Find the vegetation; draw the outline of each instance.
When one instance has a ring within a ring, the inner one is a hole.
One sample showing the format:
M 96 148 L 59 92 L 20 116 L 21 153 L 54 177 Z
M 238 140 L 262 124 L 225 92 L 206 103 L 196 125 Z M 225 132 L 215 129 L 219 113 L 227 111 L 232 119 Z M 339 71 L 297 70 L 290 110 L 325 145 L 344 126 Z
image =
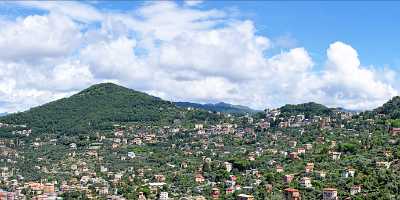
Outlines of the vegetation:
M 20 113 L 11 114 L 4 117 L 0 118 L 0 122 L 12 124 L 24 124 L 33 129 L 35 133 L 48 132 L 55 133 L 72 134 L 87 133 L 94 130 L 111 130 L 113 123 L 130 122 L 172 124 L 174 120 L 185 119 L 192 121 L 202 120 L 203 121 L 210 117 L 216 120 L 217 116 L 215 114 L 211 114 L 205 111 L 194 111 L 190 112 L 177 108 L 173 103 L 136 91 L 110 83 L 104 83 L 92 86 L 68 98 L 64 98 Z M 186 114 L 189 118 L 184 118 Z
M 315 115 L 318 116 L 328 116 L 332 114 L 332 109 L 326 107 L 326 106 L 312 102 L 308 103 L 294 105 L 288 104 L 280 108 L 280 109 L 282 115 L 287 117 L 288 116 L 294 115 L 295 116 L 299 114 L 304 114 L 306 118 L 310 118 L 310 117 Z
M 386 103 L 382 105 L 382 106 L 375 109 L 374 109 L 373 113 L 378 114 L 384 114 L 388 116 L 388 118 L 392 119 L 396 119 L 400 118 L 400 96 L 395 96 L 397 97 L 394 97 Z
M 25 183 L 33 182 L 54 183 L 58 189 L 63 183 L 74 187 L 70 190 L 58 194 L 65 199 L 107 199 L 107 194 L 100 194 L 99 190 L 128 199 L 138 199 L 138 194 L 143 194 L 149 199 L 157 199 L 160 191 L 168 192 L 171 198 L 178 199 L 183 197 L 203 195 L 206 199 L 211 199 L 211 191 L 216 188 L 220 190 L 220 199 L 236 199 L 239 194 L 251 194 L 257 199 L 282 199 L 283 189 L 294 188 L 299 190 L 303 199 L 322 199 L 323 188 L 337 188 L 339 199 L 396 199 L 399 193 L 400 183 L 400 152 L 398 136 L 389 132 L 389 127 L 400 127 L 400 120 L 392 117 L 400 105 L 393 103 L 386 104 L 377 111 L 359 114 L 338 109 L 331 109 L 316 103 L 284 106 L 278 110 L 283 114 L 278 117 L 261 113 L 251 115 L 226 115 L 200 109 L 190 110 L 176 107 L 173 103 L 112 84 L 100 84 L 91 87 L 73 96 L 32 109 L 26 112 L 14 114 L 1 118 L 0 131 L 0 169 L 2 176 L 6 167 L 15 173 L 0 179 L 0 190 L 13 191 L 16 184 L 23 188 L 22 192 L 29 200 L 36 195 Z M 311 178 L 312 187 L 305 187 L 300 183 L 303 177 Z M 350 194 L 351 187 L 359 185 L 362 189 L 361 193 Z M 284 182 L 284 175 L 293 175 L 293 180 L 289 183 Z M 288 122 L 288 127 L 273 126 L 277 122 Z M 306 172 L 307 163 L 313 163 L 313 172 Z M 149 183 L 165 183 L 155 189 Z M 288 155 L 296 151 L 299 158 L 292 158 Z M 204 182 L 195 180 L 196 175 L 202 175 Z M 319 177 L 318 171 L 326 172 L 326 177 Z M 340 158 L 336 159 L 332 156 L 334 152 L 340 154 Z M 354 175 L 345 174 L 350 169 L 354 169 Z M 305 148 L 305 153 L 299 153 L 299 148 Z M 232 170 L 227 170 L 226 164 L 231 164 Z M 28 129 L 32 129 L 32 134 L 25 134 Z M 278 167 L 282 167 L 283 172 L 276 171 Z M 164 176 L 162 180 L 156 179 L 160 175 Z M 306 115 L 304 119 L 295 115 Z M 233 188 L 234 193 L 226 193 Z M 239 184 L 242 189 L 235 189 Z
M 214 104 L 200 104 L 188 102 L 175 102 L 175 103 L 178 107 L 185 108 L 192 108 L 201 109 L 214 112 L 218 112 L 236 114 L 244 114 L 248 113 L 251 114 L 259 112 L 248 107 L 239 105 L 234 105 L 222 102 Z

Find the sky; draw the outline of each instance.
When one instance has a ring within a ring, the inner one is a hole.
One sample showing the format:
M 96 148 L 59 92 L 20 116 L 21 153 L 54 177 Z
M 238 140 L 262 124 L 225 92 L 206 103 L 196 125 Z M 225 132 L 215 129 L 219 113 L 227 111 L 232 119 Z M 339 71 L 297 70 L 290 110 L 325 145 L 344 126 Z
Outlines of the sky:
M 293 104 L 314 101 L 328 106 L 359 110 L 373 109 L 399 94 L 400 53 L 399 36 L 400 3 L 393 1 L 384 2 L 360 1 L 349 2 L 339 1 L 320 2 L 316 1 L 300 2 L 250 1 L 133 1 L 56 2 L 52 1 L 6 1 L 0 3 L 0 112 L 19 112 L 61 98 L 69 96 L 96 83 L 112 82 L 172 101 L 188 101 L 202 103 L 224 102 L 245 105 L 258 109 L 278 107 L 288 103 Z

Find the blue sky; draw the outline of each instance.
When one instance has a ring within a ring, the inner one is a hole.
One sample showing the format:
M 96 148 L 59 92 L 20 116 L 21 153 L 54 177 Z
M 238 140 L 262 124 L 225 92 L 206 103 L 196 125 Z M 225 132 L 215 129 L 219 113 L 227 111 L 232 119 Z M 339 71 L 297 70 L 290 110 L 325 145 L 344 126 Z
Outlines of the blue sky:
M 0 51 L 0 98 L 4 99 L 0 107 L 0 111 L 20 111 L 62 97 L 68 96 L 95 83 L 110 81 L 174 101 L 190 101 L 204 103 L 221 101 L 252 106 L 256 108 L 275 107 L 288 103 L 299 103 L 313 101 L 332 106 L 339 106 L 352 109 L 372 109 L 399 93 L 400 88 L 398 84 L 400 65 L 398 38 L 400 31 L 398 24 L 400 3 L 393 1 L 384 2 L 360 1 L 347 2 L 341 1 L 318 2 L 238 1 L 217 1 L 137 2 L 123 1 L 73 2 L 43 2 L 4 2 L 0 4 Z
M 304 1 L 295 2 L 267 1 L 215 1 L 205 3 L 207 8 L 219 7 L 222 8 L 232 7 L 236 8 L 240 11 L 244 18 L 250 18 L 255 21 L 257 27 L 260 34 L 269 35 L 273 37 L 280 37 L 283 35 L 289 35 L 296 41 L 298 46 L 303 46 L 313 54 L 314 58 L 322 62 L 325 58 L 325 51 L 328 44 L 338 40 L 349 43 L 358 50 L 360 57 L 364 64 L 369 65 L 373 64 L 378 66 L 389 65 L 394 68 L 399 68 L 400 62 L 399 56 L 400 48 L 397 42 L 400 34 L 400 28 L 398 20 L 400 17 L 400 2 L 392 1 L 384 2 L 364 1 Z
M 199 7 L 202 9 L 228 9 L 237 10 L 240 18 L 245 19 L 250 19 L 254 21 L 260 34 L 268 35 L 276 38 L 285 37 L 289 37 L 295 41 L 297 46 L 303 46 L 310 50 L 315 58 L 322 62 L 325 58 L 324 52 L 329 44 L 335 41 L 339 40 L 349 43 L 358 50 L 361 59 L 367 65 L 376 65 L 381 66 L 388 65 L 394 68 L 398 69 L 400 64 L 400 59 L 397 52 L 400 52 L 400 46 L 396 42 L 400 33 L 400 27 L 398 21 L 400 18 L 400 2 L 392 1 L 381 2 L 375 1 L 290 1 L 206 1 Z M 130 11 L 147 2 L 131 2 L 127 1 L 115 2 L 100 1 L 94 5 L 100 9 L 119 10 Z M 184 2 L 178 1 L 183 4 Z
M 398 25 L 400 2 L 392 1 L 381 2 L 375 1 L 286 1 L 205 1 L 199 7 L 199 9 L 213 9 L 236 10 L 239 19 L 252 19 L 256 24 L 258 33 L 268 35 L 274 38 L 288 37 L 294 41 L 296 46 L 303 46 L 309 50 L 317 61 L 324 61 L 325 57 L 324 52 L 329 44 L 335 41 L 340 40 L 350 44 L 358 50 L 361 59 L 365 65 L 389 66 L 396 69 L 400 68 L 400 59 L 397 52 L 400 52 L 400 46 L 396 42 L 400 33 L 400 26 Z M 130 12 L 149 2 L 131 1 L 101 1 L 90 3 L 96 8 L 103 10 Z M 0 10 L 2 14 L 25 16 L 32 14 L 42 13 L 45 11 L 38 9 L 27 9 L 22 6 L 14 6 L 10 5 Z M 182 0 L 177 3 L 184 4 Z

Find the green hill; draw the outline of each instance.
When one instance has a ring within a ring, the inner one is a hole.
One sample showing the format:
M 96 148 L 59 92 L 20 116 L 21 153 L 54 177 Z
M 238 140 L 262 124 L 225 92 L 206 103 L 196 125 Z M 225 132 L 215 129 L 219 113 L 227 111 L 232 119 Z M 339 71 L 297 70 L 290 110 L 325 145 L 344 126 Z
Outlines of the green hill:
M 222 102 L 214 104 L 203 104 L 187 102 L 175 102 L 175 103 L 178 107 L 185 108 L 193 108 L 206 110 L 216 112 L 228 113 L 235 114 L 245 114 L 247 113 L 252 114 L 261 111 L 254 110 L 246 106 L 236 105 L 234 105 Z
M 388 118 L 395 119 L 399 119 L 400 117 L 400 96 L 395 96 L 397 97 L 394 97 L 390 100 L 381 106 L 373 110 L 373 113 L 378 114 L 385 114 Z
M 334 112 L 329 108 L 321 104 L 310 102 L 308 103 L 298 104 L 296 105 L 288 104 L 280 108 L 281 114 L 281 115 L 286 116 L 296 115 L 300 114 L 304 114 L 307 118 L 311 117 L 315 115 L 324 116 L 330 115 Z
M 62 132 L 73 133 L 108 127 L 115 122 L 155 122 L 159 123 L 166 122 L 171 122 L 175 119 L 180 117 L 181 110 L 172 103 L 150 95 L 120 86 L 110 83 L 104 83 L 92 86 L 68 98 L 65 98 L 36 107 L 24 112 L 12 114 L 0 118 L 0 122 L 16 124 L 25 124 L 37 131 L 50 132 Z

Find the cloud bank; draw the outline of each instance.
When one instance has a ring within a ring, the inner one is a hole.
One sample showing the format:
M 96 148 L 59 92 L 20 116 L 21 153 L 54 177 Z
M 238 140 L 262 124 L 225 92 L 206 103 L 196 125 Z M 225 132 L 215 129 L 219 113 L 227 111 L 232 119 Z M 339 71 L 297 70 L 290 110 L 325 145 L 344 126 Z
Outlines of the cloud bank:
M 201 9 L 201 1 L 189 1 L 184 3 L 165 2 L 145 3 L 135 10 L 127 11 L 102 11 L 88 4 L 73 2 L 58 4 L 51 2 L 17 2 L 18 6 L 45 11 L 44 13 L 4 20 L 0 18 L 0 92 L 0 112 L 15 112 L 69 95 L 93 84 L 106 81 L 111 81 L 170 100 L 180 101 L 211 102 L 223 101 L 232 103 L 248 105 L 255 108 L 276 107 L 287 103 L 318 102 L 331 106 L 339 106 L 352 109 L 369 109 L 379 105 L 398 93 L 398 88 L 393 87 L 398 74 L 388 68 L 383 69 L 372 66 L 362 66 L 356 50 L 348 44 L 340 41 L 327 44 L 326 59 L 325 63 L 315 63 L 307 50 L 301 47 L 292 48 L 268 57 L 274 46 L 282 46 L 267 36 L 258 34 L 256 25 L 250 20 L 239 20 L 227 11 L 214 9 L 209 10 Z

